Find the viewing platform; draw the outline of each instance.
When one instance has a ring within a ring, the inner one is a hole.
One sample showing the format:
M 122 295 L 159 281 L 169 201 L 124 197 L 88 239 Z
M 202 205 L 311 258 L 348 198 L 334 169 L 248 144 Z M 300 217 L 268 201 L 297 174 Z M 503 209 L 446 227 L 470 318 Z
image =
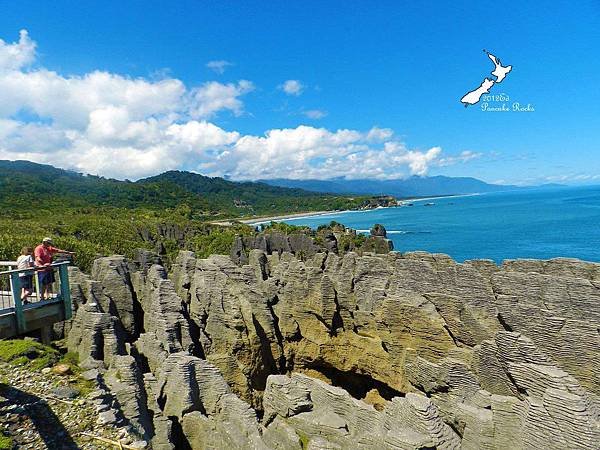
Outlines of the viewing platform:
M 69 285 L 68 269 L 69 261 L 53 263 L 50 267 L 55 272 L 55 280 L 52 286 L 52 292 L 47 299 L 42 300 L 40 295 L 41 289 L 38 278 L 41 269 L 34 268 L 24 269 L 13 269 L 17 262 L 0 262 L 0 266 L 8 269 L 0 273 L 0 339 L 5 339 L 22 335 L 39 330 L 42 334 L 42 340 L 46 340 L 51 324 L 70 319 L 72 315 L 72 306 Z M 24 275 L 33 275 L 32 293 L 27 298 L 27 303 L 21 302 L 22 280 Z

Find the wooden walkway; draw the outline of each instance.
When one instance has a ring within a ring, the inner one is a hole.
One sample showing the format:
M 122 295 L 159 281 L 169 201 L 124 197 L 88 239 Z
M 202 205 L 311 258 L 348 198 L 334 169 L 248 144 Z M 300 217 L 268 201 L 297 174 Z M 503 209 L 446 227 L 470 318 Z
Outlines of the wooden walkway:
M 11 309 L 15 307 L 13 296 L 11 291 L 0 291 L 0 299 L 2 299 L 0 302 L 0 316 L 5 309 Z M 28 297 L 29 303 L 28 305 L 24 305 L 24 307 L 31 306 L 39 302 L 37 294 L 34 293 Z M 53 294 L 48 300 L 54 300 L 58 298 L 58 294 Z
M 23 305 L 20 298 L 21 290 L 21 281 L 18 274 L 29 270 L 11 270 L 0 272 L 0 282 L 4 288 L 0 293 L 0 339 L 10 338 L 37 330 L 46 328 L 57 322 L 67 320 L 72 317 L 72 311 L 68 272 L 68 262 L 64 262 L 51 265 L 57 273 L 56 292 L 51 300 L 37 301 L 37 293 L 30 297 L 31 303 Z M 5 287 L 11 287 L 8 292 Z

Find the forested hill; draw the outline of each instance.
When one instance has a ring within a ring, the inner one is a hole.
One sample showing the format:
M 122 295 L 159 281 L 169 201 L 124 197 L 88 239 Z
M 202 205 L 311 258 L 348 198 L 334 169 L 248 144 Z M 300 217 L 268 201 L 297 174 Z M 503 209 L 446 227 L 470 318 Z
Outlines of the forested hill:
M 247 195 L 253 193 L 259 195 L 270 194 L 280 196 L 284 195 L 303 196 L 311 196 L 315 194 L 306 190 L 297 188 L 284 188 L 276 186 L 272 186 L 263 182 L 235 182 L 216 177 L 209 177 L 191 172 L 179 171 L 168 171 L 159 175 L 139 180 L 138 183 L 145 184 L 167 182 L 173 183 L 184 188 L 188 191 L 200 194 L 205 193 L 212 193 L 216 194 L 229 193 L 239 196 Z
M 271 186 L 264 183 L 245 182 L 240 183 L 217 178 L 212 178 L 189 172 L 171 171 L 135 182 L 122 181 L 68 171 L 51 166 L 24 161 L 0 161 L 0 201 L 4 207 L 36 206 L 40 204 L 67 207 L 109 206 L 119 208 L 140 208 L 154 210 L 162 210 L 187 205 L 198 219 L 217 216 L 235 216 L 315 210 L 352 208 L 360 204 L 362 200 L 341 195 L 321 194 L 300 189 Z

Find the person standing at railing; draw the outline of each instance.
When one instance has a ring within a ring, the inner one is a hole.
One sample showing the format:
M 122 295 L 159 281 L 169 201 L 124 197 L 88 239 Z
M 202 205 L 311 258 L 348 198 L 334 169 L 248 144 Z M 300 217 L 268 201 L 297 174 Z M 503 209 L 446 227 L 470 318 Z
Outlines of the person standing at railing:
M 21 285 L 21 300 L 23 304 L 27 304 L 28 302 L 27 298 L 32 294 L 33 284 L 33 272 L 23 272 L 19 273 L 19 277 Z M 34 267 L 33 248 L 29 247 L 23 247 L 21 254 L 17 259 L 17 269 L 22 270 Z
M 38 276 L 40 288 L 40 300 L 48 299 L 52 294 L 52 285 L 55 281 L 54 270 L 49 266 L 51 266 L 54 254 L 59 253 L 74 255 L 75 253 L 57 248 L 52 246 L 52 239 L 48 237 L 43 239 L 41 244 L 36 247 L 34 252 L 35 258 L 35 265 L 39 268 Z

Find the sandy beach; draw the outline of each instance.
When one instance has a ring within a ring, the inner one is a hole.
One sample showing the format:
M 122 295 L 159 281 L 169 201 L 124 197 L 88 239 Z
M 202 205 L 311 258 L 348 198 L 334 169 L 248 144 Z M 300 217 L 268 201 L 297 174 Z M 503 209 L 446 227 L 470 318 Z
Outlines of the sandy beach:
M 370 209 L 354 210 L 338 210 L 320 211 L 304 212 L 281 215 L 260 217 L 249 219 L 243 219 L 238 221 L 248 225 L 258 225 L 270 223 L 272 221 L 279 221 L 291 219 L 296 219 L 308 217 L 320 216 L 337 215 L 352 212 L 366 212 L 380 209 L 401 207 L 401 205 L 396 206 L 380 207 Z M 475 193 L 473 194 L 465 194 L 441 196 L 429 197 L 423 197 L 402 199 L 398 200 L 403 203 L 412 203 L 440 199 L 463 197 L 473 196 L 482 194 Z M 215 224 L 228 225 L 232 222 L 224 221 L 222 222 L 215 222 Z
M 240 222 L 250 225 L 258 225 L 266 223 L 270 223 L 272 221 L 278 221 L 290 219 L 295 219 L 300 218 L 317 216 L 328 215 L 340 214 L 353 211 L 354 212 L 358 212 L 358 210 L 344 210 L 338 211 L 333 210 L 329 211 L 323 211 L 303 212 L 283 215 L 262 217 L 258 218 L 240 220 Z

